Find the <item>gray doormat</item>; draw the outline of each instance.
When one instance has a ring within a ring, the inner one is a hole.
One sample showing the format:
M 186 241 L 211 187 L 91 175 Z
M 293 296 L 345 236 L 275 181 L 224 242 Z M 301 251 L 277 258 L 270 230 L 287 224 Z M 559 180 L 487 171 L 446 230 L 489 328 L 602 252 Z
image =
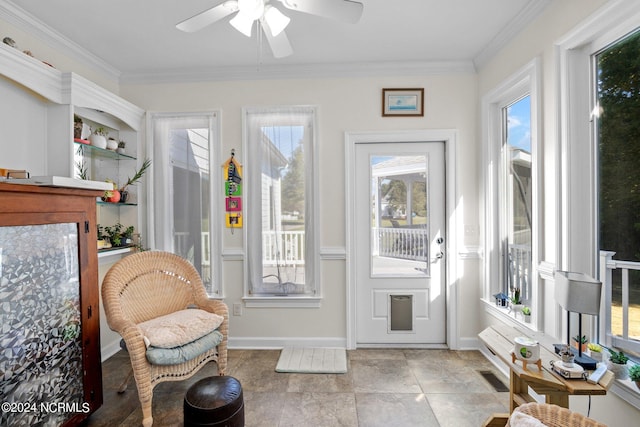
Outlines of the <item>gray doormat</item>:
M 282 351 L 276 367 L 276 372 L 291 373 L 323 373 L 327 374 L 334 373 L 347 373 L 347 365 L 346 350 L 338 348 L 310 348 L 286 347 Z

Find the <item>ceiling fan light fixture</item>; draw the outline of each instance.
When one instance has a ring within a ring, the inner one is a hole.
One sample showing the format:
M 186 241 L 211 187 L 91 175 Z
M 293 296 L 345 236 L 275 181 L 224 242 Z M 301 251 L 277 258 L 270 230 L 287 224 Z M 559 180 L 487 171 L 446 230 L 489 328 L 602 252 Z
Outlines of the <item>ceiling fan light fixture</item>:
M 281 33 L 288 25 L 290 22 L 290 18 L 285 15 L 279 10 L 272 6 L 268 5 L 265 7 L 264 18 L 267 23 L 271 33 L 274 37 Z
M 246 36 L 251 37 L 254 20 L 252 17 L 246 15 L 240 10 L 229 22 L 234 28 Z

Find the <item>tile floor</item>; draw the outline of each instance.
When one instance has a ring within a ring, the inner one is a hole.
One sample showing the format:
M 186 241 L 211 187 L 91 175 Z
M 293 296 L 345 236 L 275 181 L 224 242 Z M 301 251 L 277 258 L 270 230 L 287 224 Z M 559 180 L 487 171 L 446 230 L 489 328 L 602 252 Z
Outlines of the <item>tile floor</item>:
M 348 374 L 288 374 L 274 372 L 280 350 L 229 350 L 227 374 L 240 380 L 243 388 L 246 426 L 311 426 L 315 427 L 356 426 L 367 427 L 388 426 L 409 427 L 415 426 L 452 427 L 480 426 L 491 413 L 508 411 L 508 393 L 498 392 L 480 375 L 479 371 L 493 371 L 504 384 L 508 386 L 508 379 L 498 371 L 477 351 L 422 350 L 406 349 L 360 349 L 348 352 Z M 141 426 L 141 412 L 133 380 L 125 394 L 117 395 L 116 388 L 129 370 L 128 354 L 120 352 L 103 363 L 104 405 L 85 422 L 84 426 Z M 216 365 L 212 362 L 187 381 L 162 383 L 155 388 L 153 403 L 154 427 L 183 425 L 183 397 L 189 386 L 199 379 L 216 374 Z

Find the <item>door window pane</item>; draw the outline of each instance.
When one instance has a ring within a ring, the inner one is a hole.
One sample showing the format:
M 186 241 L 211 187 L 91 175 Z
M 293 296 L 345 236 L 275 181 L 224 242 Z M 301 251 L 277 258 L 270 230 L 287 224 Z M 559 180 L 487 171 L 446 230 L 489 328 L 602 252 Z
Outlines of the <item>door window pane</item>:
M 370 163 L 371 189 L 371 276 L 428 276 L 429 254 L 427 187 L 427 158 L 423 155 L 415 156 L 372 156 Z

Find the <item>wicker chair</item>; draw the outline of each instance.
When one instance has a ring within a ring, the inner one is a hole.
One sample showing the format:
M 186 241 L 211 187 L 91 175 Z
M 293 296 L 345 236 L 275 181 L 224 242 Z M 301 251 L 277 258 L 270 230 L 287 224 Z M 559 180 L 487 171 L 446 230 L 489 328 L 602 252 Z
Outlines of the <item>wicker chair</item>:
M 219 375 L 224 375 L 227 362 L 228 308 L 222 301 L 209 300 L 199 274 L 189 262 L 174 254 L 156 251 L 147 251 L 130 255 L 120 260 L 107 272 L 102 285 L 102 295 L 107 321 L 110 328 L 121 335 L 129 353 L 143 415 L 143 426 L 149 427 L 153 424 L 152 411 L 153 388 L 161 382 L 183 380 L 192 376 L 209 361 L 216 361 Z M 184 309 L 188 307 L 195 307 L 224 316 L 224 321 L 217 330 L 223 334 L 223 340 L 217 347 L 179 365 L 152 365 L 146 358 L 146 347 L 138 323 Z
M 514 412 L 518 411 L 531 416 L 535 418 L 544 424 L 549 427 L 607 427 L 606 425 L 598 422 L 581 414 L 559 406 L 558 405 L 534 402 L 521 405 L 514 409 Z M 508 421 L 506 427 L 512 427 Z

